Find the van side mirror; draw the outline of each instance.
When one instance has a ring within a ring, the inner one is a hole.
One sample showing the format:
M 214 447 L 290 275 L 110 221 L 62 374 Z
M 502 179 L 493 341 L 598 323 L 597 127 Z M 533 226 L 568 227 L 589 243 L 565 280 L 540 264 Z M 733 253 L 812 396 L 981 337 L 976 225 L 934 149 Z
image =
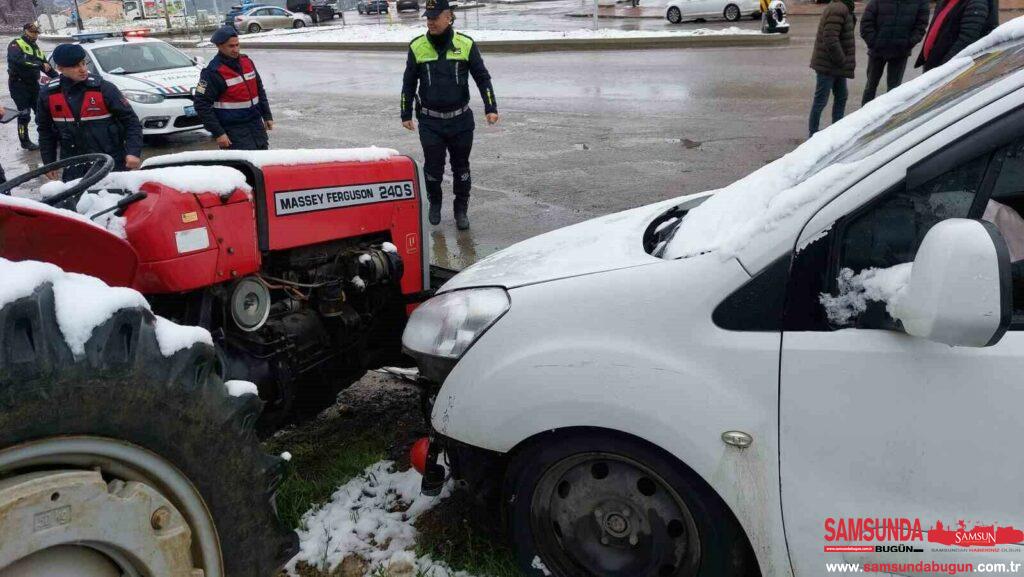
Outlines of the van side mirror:
M 926 235 L 915 257 L 909 284 L 893 311 L 908 334 L 953 346 L 985 347 L 997 344 L 1008 328 L 1012 317 L 1011 265 L 1008 246 L 996 226 L 983 220 L 947 219 L 933 226 Z
M 192 59 L 195 64 L 199 66 L 202 66 L 206 64 L 205 59 L 201 56 L 194 56 Z

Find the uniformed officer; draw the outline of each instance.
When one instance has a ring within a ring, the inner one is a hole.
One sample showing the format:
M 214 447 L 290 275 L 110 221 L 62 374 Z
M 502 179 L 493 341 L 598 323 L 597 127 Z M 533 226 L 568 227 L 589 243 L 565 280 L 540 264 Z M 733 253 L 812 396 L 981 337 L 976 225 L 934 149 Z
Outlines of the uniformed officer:
M 45 54 L 36 44 L 40 31 L 35 22 L 23 25 L 23 35 L 11 41 L 8 46 L 7 56 L 9 79 L 9 90 L 20 115 L 17 123 L 19 140 L 23 149 L 34 150 L 40 148 L 29 138 L 29 122 L 40 93 L 40 72 L 46 73 L 52 79 L 58 75 L 47 62 Z
M 218 53 L 202 71 L 199 82 L 195 89 L 194 103 L 196 111 L 202 119 L 205 127 L 213 136 L 221 149 L 266 150 L 269 146 L 267 131 L 273 129 L 273 119 L 262 81 L 251 59 L 240 52 L 238 34 L 233 26 L 226 25 L 215 31 L 210 41 L 218 47 Z
M 66 158 L 88 153 L 105 153 L 114 158 L 116 170 L 136 169 L 141 165 L 142 127 L 136 114 L 118 88 L 111 83 L 89 73 L 86 63 L 86 52 L 80 45 L 62 44 L 53 51 L 53 60 L 60 74 L 60 78 L 49 83 L 40 93 L 36 118 L 39 130 L 40 150 L 43 163 L 52 163 L 59 158 Z M 73 166 L 64 169 L 63 180 L 68 181 L 83 176 L 87 166 Z M 58 177 L 55 171 L 47 175 L 51 180 Z
M 427 34 L 415 38 L 410 44 L 403 81 L 401 108 L 402 125 L 409 130 L 416 130 L 416 125 L 412 119 L 414 108 L 419 122 L 419 134 L 424 153 L 424 169 L 429 207 L 429 221 L 435 225 L 440 223 L 442 192 L 441 188 L 446 152 L 449 156 L 454 180 L 454 214 L 458 230 L 467 230 L 470 225 L 467 213 L 471 187 L 469 158 L 472 147 L 475 124 L 469 105 L 470 97 L 468 79 L 471 74 L 483 99 L 487 122 L 494 125 L 499 119 L 491 81 L 478 47 L 470 37 L 454 31 L 452 25 L 455 19 L 447 0 L 427 0 L 424 15 L 427 19 Z

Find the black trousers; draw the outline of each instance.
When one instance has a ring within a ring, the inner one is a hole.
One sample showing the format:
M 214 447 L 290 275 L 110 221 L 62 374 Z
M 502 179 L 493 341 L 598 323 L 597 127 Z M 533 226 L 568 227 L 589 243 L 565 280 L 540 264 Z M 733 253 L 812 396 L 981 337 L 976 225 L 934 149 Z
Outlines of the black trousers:
M 31 113 L 36 110 L 37 101 L 39 97 L 40 89 L 38 84 L 27 84 L 10 78 L 8 86 L 12 97 L 19 112 L 19 116 L 17 122 L 19 139 L 23 141 L 30 139 L 28 129 L 31 118 Z
M 228 126 L 223 127 L 225 131 L 232 143 L 229 149 L 236 150 L 267 150 L 269 146 L 268 134 L 262 121 L 257 121 L 240 125 Z
M 888 59 L 876 56 L 869 56 L 867 70 L 867 81 L 862 99 L 862 105 L 867 103 L 874 99 L 884 70 L 887 70 L 886 78 L 887 92 L 899 86 L 902 82 L 906 67 L 908 56 Z
M 471 187 L 471 176 L 469 158 L 472 149 L 475 125 L 471 109 L 452 119 L 440 119 L 419 115 L 419 134 L 424 153 L 424 173 L 429 203 L 440 203 L 442 198 L 442 183 L 446 158 L 446 154 L 450 156 L 450 161 L 454 182 L 453 189 L 455 207 L 468 207 Z

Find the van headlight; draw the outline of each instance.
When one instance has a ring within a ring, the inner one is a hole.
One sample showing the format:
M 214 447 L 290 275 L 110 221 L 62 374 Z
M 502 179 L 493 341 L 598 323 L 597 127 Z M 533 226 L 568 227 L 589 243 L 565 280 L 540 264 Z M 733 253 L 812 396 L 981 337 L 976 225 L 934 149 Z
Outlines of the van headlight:
M 507 292 L 501 288 L 488 287 L 453 291 L 436 296 L 421 304 L 411 315 L 402 338 L 403 349 L 415 359 L 423 375 L 440 384 L 457 362 L 479 338 L 488 329 L 510 309 L 510 300 Z
M 150 92 L 137 90 L 123 90 L 122 94 L 128 99 L 135 102 L 147 104 L 157 104 L 164 101 L 164 96 L 162 95 Z

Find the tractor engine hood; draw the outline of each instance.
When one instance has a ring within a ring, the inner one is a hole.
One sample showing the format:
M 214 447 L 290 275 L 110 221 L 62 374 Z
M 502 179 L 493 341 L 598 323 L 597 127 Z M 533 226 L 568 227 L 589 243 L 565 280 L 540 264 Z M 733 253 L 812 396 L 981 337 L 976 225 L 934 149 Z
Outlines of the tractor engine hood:
M 676 207 L 686 211 L 698 205 L 712 194 L 708 192 L 672 199 L 594 219 L 552 231 L 520 242 L 486 257 L 459 273 L 440 288 L 438 293 L 481 286 L 499 286 L 508 289 L 533 284 L 660 262 L 662 260 L 646 252 L 643 245 L 643 236 L 650 223 L 665 212 Z

